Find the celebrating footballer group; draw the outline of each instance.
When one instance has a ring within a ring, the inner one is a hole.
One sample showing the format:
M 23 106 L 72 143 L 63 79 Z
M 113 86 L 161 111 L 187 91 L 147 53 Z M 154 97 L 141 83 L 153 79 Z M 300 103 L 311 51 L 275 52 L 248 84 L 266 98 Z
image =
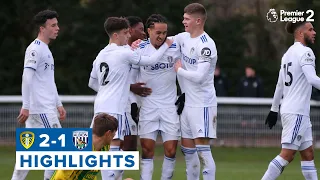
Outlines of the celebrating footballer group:
M 199 180 L 202 173 L 203 180 L 216 180 L 216 165 L 211 152 L 211 140 L 216 138 L 217 122 L 217 101 L 214 83 L 214 73 L 217 60 L 217 49 L 214 41 L 204 30 L 207 14 L 205 7 L 198 3 L 191 3 L 184 8 L 182 23 L 186 31 L 173 36 L 167 36 L 169 25 L 166 18 L 159 14 L 153 14 L 148 17 L 144 27 L 142 19 L 135 16 L 125 17 L 108 17 L 104 24 L 104 28 L 109 38 L 109 44 L 101 50 L 93 62 L 88 86 L 97 93 L 94 103 L 94 112 L 91 126 L 94 136 L 94 150 L 109 151 L 137 151 L 137 136 L 139 136 L 141 148 L 140 180 L 158 179 L 153 177 L 154 165 L 153 159 L 158 135 L 162 137 L 164 152 L 161 176 L 161 180 L 173 179 L 176 160 L 176 152 L 179 140 L 186 165 L 186 176 L 188 180 Z M 315 71 L 315 56 L 308 45 L 314 43 L 315 33 L 311 22 L 287 23 L 287 31 L 294 35 L 295 41 L 282 58 L 278 81 L 271 110 L 265 123 L 271 128 L 276 124 L 279 110 L 280 100 L 283 96 L 281 111 L 281 119 L 283 128 L 281 141 L 282 145 L 281 153 L 272 160 L 262 179 L 267 180 L 275 180 L 282 172 L 287 164 L 292 161 L 296 151 L 300 151 L 302 172 L 306 180 L 317 180 L 317 173 L 313 159 L 312 136 L 311 124 L 309 115 L 311 90 L 312 86 L 320 90 L 320 80 Z M 35 17 L 35 21 L 38 27 L 38 36 L 28 47 L 26 51 L 23 75 L 22 89 L 23 105 L 18 119 L 20 123 L 25 123 L 27 128 L 61 128 L 59 120 L 64 120 L 67 115 L 59 98 L 54 78 L 54 60 L 48 45 L 53 40 L 57 37 L 59 30 L 57 18 L 58 14 L 54 11 L 46 10 L 38 13 Z M 45 171 L 43 180 L 91 180 L 98 175 L 98 171 L 72 170 L 59 170 L 57 171 Z M 103 180 L 122 180 L 123 171 L 102 170 L 101 175 Z M 24 180 L 29 171 L 14 170 L 12 180 Z M 181 93 L 177 98 L 177 90 L 176 79 L 181 89 Z M 58 110 L 60 117 L 56 116 Z

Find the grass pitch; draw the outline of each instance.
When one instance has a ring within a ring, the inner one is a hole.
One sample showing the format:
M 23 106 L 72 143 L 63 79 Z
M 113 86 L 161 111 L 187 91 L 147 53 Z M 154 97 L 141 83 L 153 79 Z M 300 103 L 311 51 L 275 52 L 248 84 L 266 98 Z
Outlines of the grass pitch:
M 217 166 L 216 177 L 217 180 L 260 180 L 267 168 L 270 161 L 279 153 L 280 149 L 278 148 L 220 148 L 212 147 L 212 152 Z M 11 178 L 15 161 L 15 147 L 2 147 L 0 149 L 0 164 L 1 180 L 10 180 Z M 278 180 L 302 180 L 304 178 L 301 172 L 300 163 L 300 157 L 297 153 L 295 160 L 285 168 L 283 173 Z M 175 172 L 172 180 L 182 180 L 186 179 L 185 172 L 185 164 L 183 155 L 181 153 L 180 148 L 177 149 L 177 158 Z M 161 172 L 163 157 L 163 146 L 157 146 L 154 164 L 154 169 L 153 180 L 159 180 L 161 176 Z M 43 180 L 43 171 L 30 171 L 27 177 L 27 180 Z M 124 179 L 130 177 L 136 180 L 140 179 L 139 171 L 125 171 Z M 320 158 L 316 155 L 320 154 L 317 148 L 315 151 L 315 163 L 318 168 L 320 165 Z M 100 174 L 97 180 L 101 180 Z

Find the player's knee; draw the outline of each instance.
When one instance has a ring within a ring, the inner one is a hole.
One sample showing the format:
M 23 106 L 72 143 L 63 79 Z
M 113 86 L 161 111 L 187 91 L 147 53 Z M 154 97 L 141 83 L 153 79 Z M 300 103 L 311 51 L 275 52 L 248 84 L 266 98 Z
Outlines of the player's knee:
M 176 147 L 167 147 L 169 148 L 165 148 L 165 156 L 170 158 L 174 158 L 176 154 Z
M 154 149 L 152 147 L 148 146 L 143 146 L 142 149 L 142 158 L 153 158 L 154 154 Z
M 174 158 L 176 154 L 177 145 L 177 141 L 167 141 L 165 142 L 164 143 L 164 150 L 165 156 L 170 158 Z
M 312 161 L 314 158 L 314 154 L 312 146 L 311 148 L 307 148 L 307 149 L 300 152 L 302 162 L 303 161 Z
M 296 152 L 286 151 L 281 151 L 280 156 L 284 159 L 290 163 L 292 161 L 293 161 L 295 153 Z

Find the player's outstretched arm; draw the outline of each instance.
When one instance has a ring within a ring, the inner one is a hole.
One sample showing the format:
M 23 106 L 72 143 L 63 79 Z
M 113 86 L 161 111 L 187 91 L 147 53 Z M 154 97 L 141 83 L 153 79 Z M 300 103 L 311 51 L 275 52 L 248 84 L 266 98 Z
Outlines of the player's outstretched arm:
M 208 62 L 203 62 L 198 64 L 198 67 L 196 71 L 188 71 L 183 69 L 182 67 L 181 60 L 178 60 L 175 64 L 175 69 L 178 75 L 179 75 L 195 83 L 202 83 L 202 82 L 205 78 L 207 74 L 210 67 L 210 63 Z
M 130 58 L 130 63 L 133 64 L 140 66 L 143 66 L 155 64 L 157 62 L 158 62 L 168 48 L 172 45 L 173 41 L 174 40 L 167 39 L 165 43 L 151 56 L 142 56 L 137 52 L 133 52 Z

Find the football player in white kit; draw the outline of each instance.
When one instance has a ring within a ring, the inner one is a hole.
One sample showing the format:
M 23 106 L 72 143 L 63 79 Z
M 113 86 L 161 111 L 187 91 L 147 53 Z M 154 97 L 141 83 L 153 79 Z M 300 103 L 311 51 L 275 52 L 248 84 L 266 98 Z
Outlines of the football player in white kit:
M 177 144 L 181 133 L 180 130 L 180 124 L 178 115 L 176 111 L 175 103 L 177 96 L 176 77 L 176 73 L 174 69 L 174 62 L 181 57 L 179 46 L 174 42 L 159 61 L 151 65 L 140 67 L 138 75 L 138 82 L 145 82 L 148 87 L 152 89 L 152 93 L 148 96 L 140 98 L 141 102 L 141 106 L 139 114 L 139 128 L 138 132 L 142 148 L 141 171 L 140 180 L 151 180 L 152 178 L 154 168 L 153 160 L 156 140 L 158 134 L 161 134 L 164 146 L 164 158 L 161 179 L 170 179 L 172 178 L 175 165 L 175 159 Z M 167 36 L 167 20 L 161 14 L 153 14 L 146 20 L 146 26 L 149 37 L 146 41 L 142 41 L 137 51 L 141 55 L 145 55 L 149 56 L 155 53 L 165 41 Z
M 184 104 L 184 108 L 180 117 L 181 125 L 181 149 L 185 157 L 187 170 L 187 180 L 198 180 L 200 175 L 200 165 L 199 156 L 203 164 L 203 180 L 214 180 L 216 168 L 214 160 L 211 153 L 210 140 L 216 137 L 217 119 L 216 121 L 217 111 L 217 107 L 216 94 L 214 86 L 214 72 L 217 60 L 217 52 L 215 43 L 204 30 L 204 27 L 207 16 L 205 7 L 198 3 L 193 3 L 186 6 L 184 10 L 184 18 L 182 22 L 184 24 L 186 32 L 176 35 L 175 39 L 180 45 L 182 56 L 182 63 L 179 59 L 175 65 L 181 90 L 183 92 L 182 97 L 178 99 L 179 105 Z M 179 102 L 179 101 L 186 99 L 184 103 Z M 179 107 L 180 111 L 183 110 Z
M 128 95 L 130 90 L 129 76 L 131 65 L 136 65 L 140 66 L 153 64 L 159 61 L 163 54 L 172 44 L 172 40 L 168 40 L 151 56 L 141 56 L 127 47 L 128 39 L 130 37 L 128 21 L 124 18 L 113 17 L 109 17 L 104 24 L 105 29 L 110 39 L 109 44 L 102 50 L 100 52 L 94 61 L 92 70 L 90 75 L 89 86 L 97 92 L 94 104 L 94 111 L 95 115 L 102 113 L 107 113 L 117 118 L 119 125 L 116 135 L 110 146 L 110 151 L 119 151 L 120 140 L 123 140 L 123 133 L 125 122 L 123 118 L 128 99 Z M 122 171 L 102 171 L 102 179 L 106 180 L 122 178 L 120 172 Z
M 45 10 L 40 12 L 34 17 L 34 21 L 38 29 L 38 37 L 30 44 L 26 50 L 24 62 L 24 68 L 22 80 L 22 93 L 23 103 L 18 119 L 19 123 L 25 123 L 25 128 L 61 128 L 59 119 L 64 120 L 66 116 L 66 112 L 60 100 L 54 78 L 54 58 L 48 46 L 48 44 L 58 36 L 59 29 L 57 20 L 58 16 L 57 12 L 49 10 Z M 28 170 L 17 170 L 15 169 L 13 173 L 12 180 L 24 180 L 28 174 Z M 50 179 L 54 171 L 52 170 L 46 170 L 44 174 L 44 180 Z M 58 118 L 57 110 L 59 114 Z
M 272 106 L 267 118 L 266 121 L 270 129 L 276 124 L 281 97 L 282 101 L 280 111 L 282 126 L 282 136 L 281 140 L 282 148 L 280 154 L 273 159 L 270 163 L 267 170 L 261 180 L 274 180 L 278 178 L 284 169 L 294 158 L 296 151 L 299 151 L 301 156 L 301 168 L 303 176 L 307 180 L 317 180 L 317 171 L 315 167 L 314 158 L 313 146 L 312 127 L 310 119 L 310 103 L 312 88 L 312 86 L 320 90 L 320 78 L 316 75 L 315 66 L 315 56 L 311 48 L 307 47 L 314 43 L 316 33 L 311 23 L 309 22 L 299 22 L 293 23 L 289 22 L 286 27 L 286 31 L 294 36 L 295 41 L 283 56 L 281 62 L 277 86 L 274 94 Z
M 136 151 L 137 149 L 137 138 L 138 130 L 137 126 L 138 114 L 138 109 L 137 100 L 132 92 L 130 92 L 128 101 L 125 113 L 125 125 L 124 139 L 123 143 L 122 150 L 127 151 Z M 145 39 L 146 35 L 144 31 L 144 25 L 141 19 L 141 18 L 134 16 L 128 16 L 127 19 L 130 25 L 129 34 L 130 32 L 130 37 L 128 41 L 128 45 L 130 49 L 131 43 L 139 39 Z M 132 90 L 132 88 L 138 88 L 146 90 L 146 87 L 141 86 L 141 83 L 137 83 L 130 86 L 130 90 Z M 133 81 L 129 83 L 135 83 L 136 81 L 136 77 L 130 77 L 131 81 Z M 134 71 L 133 67 L 131 70 Z

